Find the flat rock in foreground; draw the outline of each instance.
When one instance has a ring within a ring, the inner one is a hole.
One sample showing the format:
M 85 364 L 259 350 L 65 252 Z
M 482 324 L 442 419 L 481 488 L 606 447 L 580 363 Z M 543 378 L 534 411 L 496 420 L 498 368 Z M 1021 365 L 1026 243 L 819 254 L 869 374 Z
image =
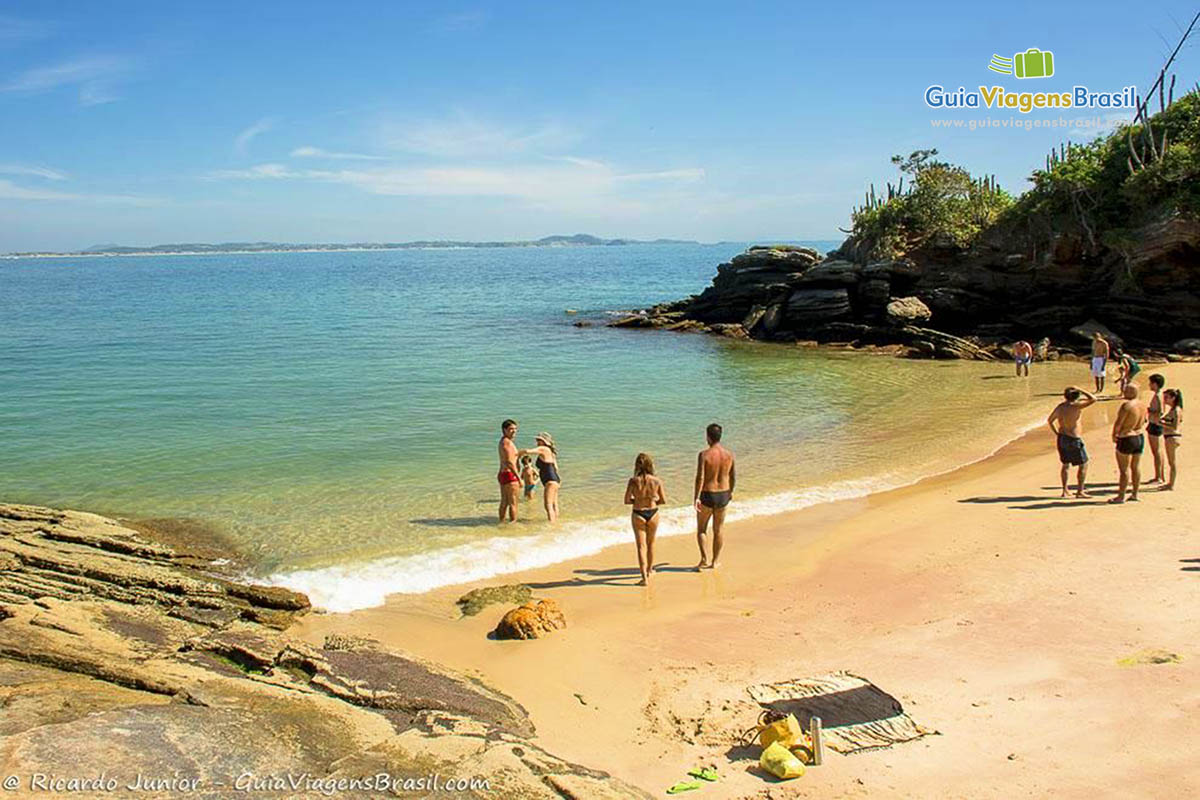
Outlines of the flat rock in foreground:
M 332 635 L 319 649 L 289 636 L 286 630 L 296 615 L 309 611 L 307 597 L 290 591 L 249 585 L 207 573 L 204 560 L 157 543 L 103 516 L 0 503 L 0 708 L 0 772 L 13 775 L 106 776 L 119 780 L 122 792 L 138 775 L 167 782 L 138 795 L 224 797 L 250 792 L 259 797 L 330 797 L 330 786 L 345 796 L 419 795 L 417 779 L 464 780 L 447 797 L 628 798 L 648 795 L 603 773 L 558 759 L 530 741 L 535 731 L 524 709 L 508 697 L 477 682 L 364 640 Z M 378 775 L 390 775 L 391 784 L 378 784 Z

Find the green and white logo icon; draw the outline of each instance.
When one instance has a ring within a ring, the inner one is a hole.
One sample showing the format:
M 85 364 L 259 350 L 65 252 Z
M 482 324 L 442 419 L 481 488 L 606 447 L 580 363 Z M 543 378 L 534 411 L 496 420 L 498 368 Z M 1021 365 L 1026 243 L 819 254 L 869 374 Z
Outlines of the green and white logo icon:
M 1051 77 L 1054 73 L 1054 60 L 1052 51 L 1042 51 L 1036 48 L 1031 48 L 1022 53 L 1017 53 L 1011 58 L 1001 56 L 993 54 L 988 66 L 989 70 L 999 73 L 1013 75 L 1019 79 Z

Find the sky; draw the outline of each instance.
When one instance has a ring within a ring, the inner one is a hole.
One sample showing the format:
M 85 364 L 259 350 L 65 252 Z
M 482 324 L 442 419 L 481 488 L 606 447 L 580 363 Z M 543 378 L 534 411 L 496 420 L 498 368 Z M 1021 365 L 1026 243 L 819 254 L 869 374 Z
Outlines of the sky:
M 1052 145 L 1094 138 L 1096 130 L 934 128 L 932 119 L 1024 118 L 1012 110 L 934 111 L 923 102 L 929 84 L 1068 92 L 1074 84 L 1111 92 L 1133 83 L 1145 90 L 1200 2 L 1165 0 L 1135 14 L 1116 2 L 994 3 L 602 2 L 237 2 L 6 2 L 0 15 L 0 252 L 70 250 L 101 244 L 254 241 L 305 242 L 405 241 L 420 239 L 513 240 L 580 232 L 613 237 L 748 241 L 838 238 L 866 187 L 897 178 L 890 156 L 926 147 L 1019 193 Z M 1054 52 L 1055 77 L 1021 80 L 986 69 L 992 55 L 1010 56 L 1033 47 Z M 1199 35 L 1176 63 L 1181 89 L 1200 77 Z M 1111 129 L 1129 113 L 1072 111 L 1062 116 L 1096 118 Z

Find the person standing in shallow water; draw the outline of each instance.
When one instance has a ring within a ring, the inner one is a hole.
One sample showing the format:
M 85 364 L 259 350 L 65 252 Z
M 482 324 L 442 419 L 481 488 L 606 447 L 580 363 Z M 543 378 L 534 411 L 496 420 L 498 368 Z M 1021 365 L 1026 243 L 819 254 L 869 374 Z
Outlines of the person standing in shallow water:
M 717 569 L 723 546 L 723 527 L 727 506 L 731 499 L 736 482 L 734 454 L 720 443 L 723 432 L 719 424 L 713 423 L 706 427 L 707 448 L 699 453 L 694 484 L 694 504 L 697 514 L 697 541 L 700 553 L 700 560 L 696 567 L 697 571 L 707 568 Z M 710 519 L 713 527 L 711 559 L 708 554 L 707 543 L 707 530 Z
M 1092 344 L 1091 373 L 1095 383 L 1095 392 L 1098 394 L 1104 391 L 1107 364 L 1110 353 L 1110 348 L 1108 343 L 1099 332 L 1094 332 Z
M 535 438 L 535 448 L 518 450 L 517 456 L 536 455 L 535 465 L 543 486 L 544 507 L 549 521 L 556 522 L 559 516 L 558 497 L 561 479 L 557 469 L 557 449 L 551 434 L 542 431 Z
M 659 506 L 667 502 L 663 481 L 655 475 L 655 466 L 652 457 L 646 453 L 639 453 L 636 458 L 634 468 L 635 475 L 628 481 L 624 499 L 625 504 L 632 505 L 631 522 L 634 533 L 641 578 L 638 585 L 647 585 L 654 565 L 654 542 L 659 523 Z
M 511 419 L 505 419 L 502 424 L 502 436 L 498 443 L 499 469 L 497 476 L 501 494 L 499 509 L 499 522 L 503 523 L 507 514 L 509 520 L 515 522 L 518 516 L 518 506 L 521 481 L 517 470 L 518 454 L 514 441 L 518 428 L 517 422 Z
M 1056 435 L 1057 448 L 1061 463 L 1060 478 L 1063 498 L 1068 497 L 1069 470 L 1072 465 L 1077 467 L 1077 487 L 1075 496 L 1079 498 L 1088 497 L 1085 486 L 1088 458 L 1084 442 L 1080 435 L 1080 423 L 1082 411 L 1096 402 L 1094 395 L 1076 387 L 1069 387 L 1064 390 L 1064 401 L 1056 406 L 1047 419 L 1048 426 Z
M 1112 438 L 1114 442 L 1119 473 L 1118 494 L 1108 502 L 1118 504 L 1125 502 L 1126 489 L 1130 487 L 1129 501 L 1137 501 L 1140 487 L 1140 460 L 1145 444 L 1145 437 L 1144 433 L 1148 416 L 1145 404 L 1138 399 L 1138 389 L 1136 385 L 1128 384 L 1123 391 L 1124 400 L 1119 409 L 1112 430 Z
M 1016 370 L 1016 376 L 1019 377 L 1023 376 L 1028 377 L 1029 373 L 1029 368 L 1034 356 L 1034 351 L 1032 345 L 1028 342 L 1023 340 L 1016 343 L 1013 348 L 1013 354 Z

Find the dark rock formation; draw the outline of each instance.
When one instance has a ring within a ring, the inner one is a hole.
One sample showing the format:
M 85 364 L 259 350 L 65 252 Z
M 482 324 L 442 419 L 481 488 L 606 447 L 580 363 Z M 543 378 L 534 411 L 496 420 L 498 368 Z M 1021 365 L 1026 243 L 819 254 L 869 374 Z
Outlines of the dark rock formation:
M 1054 359 L 1061 348 L 1080 353 L 1088 346 L 1077 331 L 1099 329 L 1114 344 L 1145 352 L 1200 351 L 1194 344 L 1200 325 L 1200 221 L 1176 217 L 1134 232 L 1120 252 L 1096 249 L 1074 235 L 1060 234 L 1050 249 L 1027 246 L 1023 237 L 1006 229 L 991 230 L 968 249 L 934 236 L 901 259 L 870 260 L 853 237 L 825 258 L 805 247 L 753 247 L 718 267 L 711 286 L 692 298 L 651 308 L 612 323 L 618 327 L 695 330 L 779 341 L 843 342 L 861 346 L 906 345 L 905 355 L 939 357 L 998 357 L 1000 341 L 1051 339 L 1045 357 Z M 905 330 L 913 325 L 937 332 L 937 340 Z M 741 334 L 732 333 L 729 325 L 739 325 Z
M 195 788 L 140 793 L 220 798 L 246 794 L 267 797 L 317 797 L 337 795 L 564 798 L 645 798 L 649 795 L 607 775 L 557 758 L 529 741 L 535 730 L 524 709 L 508 697 L 472 680 L 361 638 L 331 634 L 319 648 L 287 634 L 290 621 L 310 608 L 305 596 L 276 588 L 251 586 L 207 573 L 205 562 L 99 516 L 0 503 L 0 717 L 0 761 L 6 774 L 42 773 L 116 777 L 122 790 L 137 775 L 195 780 Z M 382 773 L 400 778 L 431 775 L 488 781 L 450 793 L 417 787 L 362 785 L 362 779 Z M 236 788 L 231 781 L 245 775 L 295 777 L 320 783 Z

